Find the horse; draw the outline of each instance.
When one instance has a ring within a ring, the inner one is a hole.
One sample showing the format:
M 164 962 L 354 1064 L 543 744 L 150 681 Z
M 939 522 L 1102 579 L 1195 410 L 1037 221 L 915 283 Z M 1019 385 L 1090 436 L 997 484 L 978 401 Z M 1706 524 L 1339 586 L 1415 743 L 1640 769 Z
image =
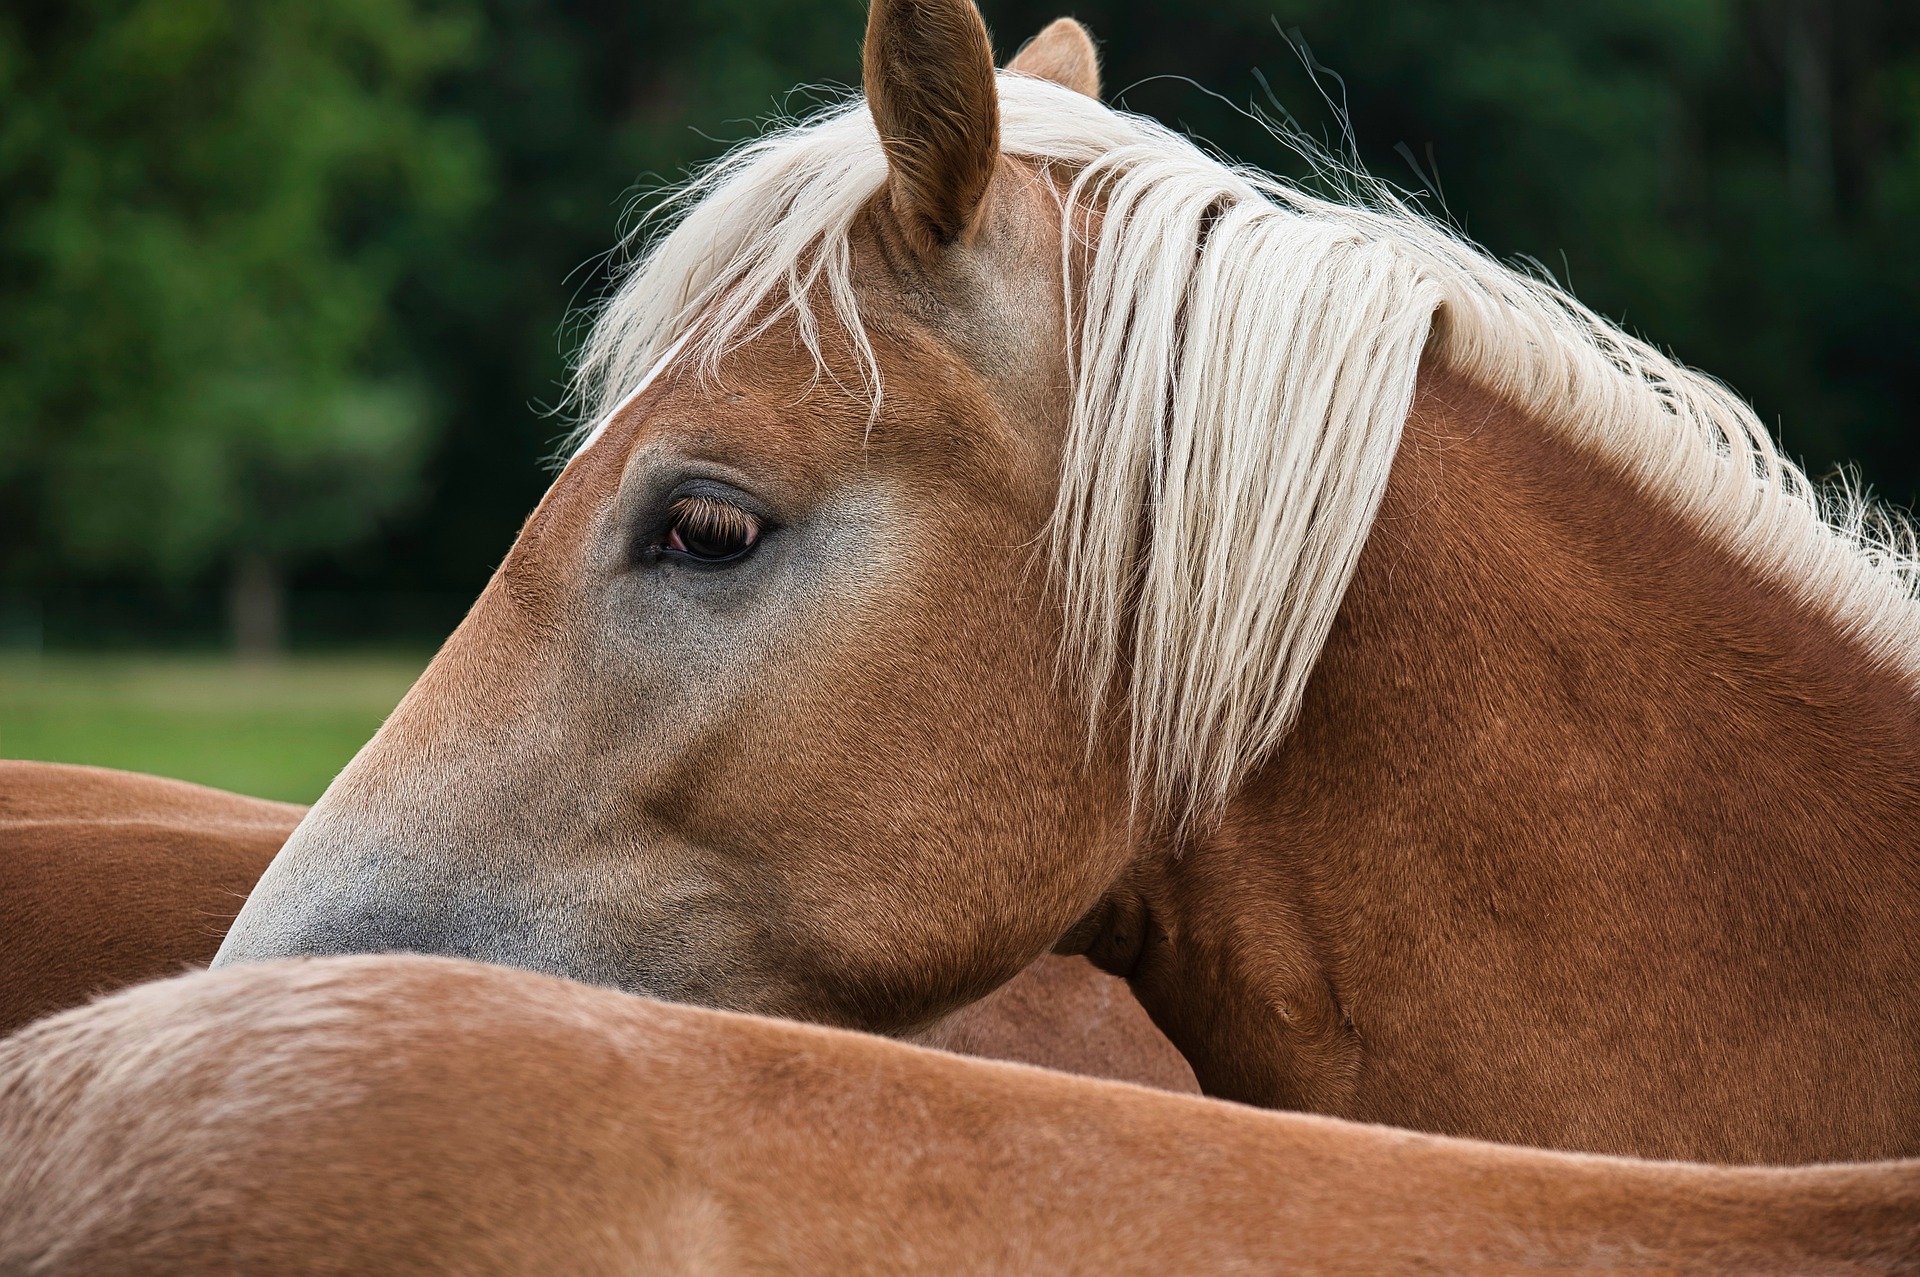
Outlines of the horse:
M 1780 1169 L 1707 1167 L 1529 1150 L 1242 1106 L 937 1052 L 868 1035 L 644 999 L 520 970 L 409 955 L 290 960 L 152 982 L 34 1025 L 0 1049 L 0 1270 L 38 1274 L 515 1274 L 1308 1272 L 1378 1276 L 1456 1272 L 1920 1273 L 1920 1161 Z
M 94 767 L 0 760 L 0 991 L 0 1038 L 37 1019 L 127 986 L 207 964 L 248 892 L 307 809 L 303 806 L 253 798 L 175 780 Z M 1121 981 L 1076 958 L 1044 955 L 1011 982 L 918 1035 L 917 1042 L 951 1051 L 1189 1093 L 1199 1090 L 1185 1061 L 1153 1026 Z
M 0 1037 L 46 1015 L 77 1006 L 99 994 L 210 962 L 229 924 L 260 875 L 307 810 L 304 806 L 258 799 L 164 778 L 99 768 L 0 759 Z
M 396 950 L 480 958 L 678 1001 L 905 1036 L 992 990 L 1043 952 L 1082 953 L 1128 983 L 1212 1096 L 1444 1134 L 1572 1150 L 1743 1163 L 1885 1158 L 1920 1151 L 1920 627 L 1909 532 L 1870 504 L 1805 479 L 1738 397 L 1378 188 L 1321 199 L 1101 102 L 1090 36 L 1063 19 L 1000 70 L 971 0 L 873 0 L 859 96 L 737 148 L 670 199 L 592 325 L 575 380 L 588 428 L 475 604 L 400 705 L 301 823 L 242 910 L 214 963 Z

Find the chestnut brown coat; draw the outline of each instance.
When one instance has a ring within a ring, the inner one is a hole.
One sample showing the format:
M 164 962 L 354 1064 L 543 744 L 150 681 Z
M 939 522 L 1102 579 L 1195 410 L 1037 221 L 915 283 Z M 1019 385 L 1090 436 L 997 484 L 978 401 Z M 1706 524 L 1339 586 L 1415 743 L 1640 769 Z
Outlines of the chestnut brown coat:
M 57 1277 L 110 1271 L 130 1277 L 358 1274 L 990 1274 L 1324 1273 L 1373 1277 L 1440 1272 L 1848 1274 L 1920 1272 L 1920 1162 L 1775 1170 L 1712 1168 L 1526 1150 L 1240 1106 L 929 1051 L 865 1035 L 662 1003 L 485 964 L 398 956 L 285 961 L 152 983 L 33 1026 L 0 1049 L 0 1270 Z

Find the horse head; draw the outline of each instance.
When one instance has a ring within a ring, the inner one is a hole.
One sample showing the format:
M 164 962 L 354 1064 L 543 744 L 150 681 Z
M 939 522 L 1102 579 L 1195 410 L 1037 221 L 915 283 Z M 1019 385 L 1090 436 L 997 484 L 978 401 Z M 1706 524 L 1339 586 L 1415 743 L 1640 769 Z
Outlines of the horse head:
M 712 254 L 716 237 L 777 233 L 763 204 L 731 215 L 724 201 L 749 195 L 715 180 L 707 217 L 689 219 L 612 305 L 590 357 L 613 365 L 650 339 L 652 371 L 633 378 L 566 466 L 469 614 L 389 720 L 338 778 L 263 878 L 221 950 L 221 960 L 392 949 L 468 955 L 660 996 L 889 1030 L 920 1026 L 1002 982 L 1089 912 L 1126 861 L 1129 844 L 1122 769 L 1058 674 L 1061 622 L 1045 554 L 1069 412 L 1058 183 L 1001 151 L 997 82 L 985 29 L 968 0 L 880 0 L 873 10 L 864 59 L 869 103 L 826 124 L 869 140 L 811 179 L 810 200 L 846 203 L 845 230 L 801 253 L 802 270 L 843 253 L 858 330 L 752 295 L 720 282 L 638 338 L 622 308 L 660 307 L 661 270 Z M 1093 47 L 1078 25 L 1060 22 L 1028 46 L 1010 72 L 1057 96 L 1098 91 Z

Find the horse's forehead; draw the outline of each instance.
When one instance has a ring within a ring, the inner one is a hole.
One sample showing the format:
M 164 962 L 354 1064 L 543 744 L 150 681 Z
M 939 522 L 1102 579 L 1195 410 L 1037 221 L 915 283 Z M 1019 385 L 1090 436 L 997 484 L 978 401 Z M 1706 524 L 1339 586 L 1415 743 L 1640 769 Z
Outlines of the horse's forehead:
M 791 350 L 787 341 L 773 335 L 730 353 L 711 371 L 694 366 L 676 368 L 655 394 L 644 397 L 628 435 L 627 452 L 643 446 L 662 446 L 723 459 L 780 461 L 785 466 L 812 470 L 858 445 L 866 405 L 847 390 L 845 373 L 820 369 L 806 350 Z
M 1031 443 L 1010 423 L 1034 418 L 1061 378 L 1045 353 L 1058 344 L 1058 239 L 1053 185 L 1025 165 L 1006 162 L 996 186 L 986 233 L 936 283 L 922 272 L 903 278 L 872 218 L 860 218 L 848 236 L 869 350 L 878 367 L 883 396 L 876 412 L 866 358 L 855 337 L 837 326 L 824 297 L 816 299 L 817 350 L 807 346 L 792 315 L 781 316 L 711 366 L 688 341 L 675 349 L 574 460 L 547 499 L 597 505 L 616 491 L 621 475 L 638 450 L 661 448 L 779 477 L 792 485 L 826 485 L 849 465 L 904 458 L 921 480 L 1012 479 L 1006 468 L 1025 470 Z

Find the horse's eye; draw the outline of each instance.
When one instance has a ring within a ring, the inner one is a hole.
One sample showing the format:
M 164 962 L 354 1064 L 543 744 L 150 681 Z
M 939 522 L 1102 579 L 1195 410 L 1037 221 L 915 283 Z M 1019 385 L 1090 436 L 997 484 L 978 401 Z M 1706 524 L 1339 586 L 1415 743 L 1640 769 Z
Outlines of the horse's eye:
M 702 563 L 725 563 L 742 558 L 758 544 L 762 531 L 760 520 L 739 507 L 713 497 L 697 495 L 679 498 L 670 508 L 667 528 L 658 547 L 662 553 Z

